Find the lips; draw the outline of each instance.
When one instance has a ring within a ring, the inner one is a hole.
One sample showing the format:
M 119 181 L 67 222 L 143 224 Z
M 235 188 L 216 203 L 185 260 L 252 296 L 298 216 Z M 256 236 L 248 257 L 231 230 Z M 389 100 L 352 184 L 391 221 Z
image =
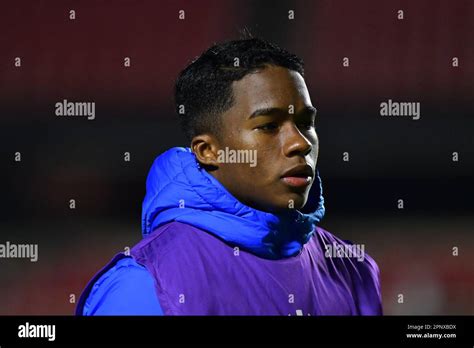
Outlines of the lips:
M 299 165 L 291 168 L 284 172 L 285 173 L 281 176 L 281 180 L 286 184 L 292 187 L 305 187 L 309 185 L 313 180 L 314 176 L 314 170 L 310 165 L 306 164 L 304 165 Z

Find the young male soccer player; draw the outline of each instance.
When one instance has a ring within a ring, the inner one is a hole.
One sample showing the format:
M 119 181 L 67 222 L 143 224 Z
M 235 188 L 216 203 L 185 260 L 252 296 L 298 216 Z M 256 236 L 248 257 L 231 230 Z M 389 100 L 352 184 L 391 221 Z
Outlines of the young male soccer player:
M 77 307 L 77 315 L 382 315 L 379 273 L 376 263 L 368 256 L 345 252 L 335 254 L 331 250 L 351 251 L 353 245 L 337 238 L 317 225 L 324 215 L 321 182 L 316 168 L 319 146 L 315 126 L 316 110 L 312 104 L 304 79 L 303 63 L 298 57 L 261 39 L 253 38 L 228 42 L 211 47 L 181 72 L 176 84 L 176 109 L 190 144 L 189 148 L 173 147 L 155 159 L 147 179 L 147 192 L 143 203 L 142 226 L 144 238 L 131 249 L 130 255 L 118 254 L 87 286 Z

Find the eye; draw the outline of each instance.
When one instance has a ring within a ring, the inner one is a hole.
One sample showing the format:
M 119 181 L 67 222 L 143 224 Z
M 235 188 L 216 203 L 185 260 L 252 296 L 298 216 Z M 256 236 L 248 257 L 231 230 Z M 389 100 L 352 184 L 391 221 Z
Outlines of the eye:
M 301 127 L 306 130 L 309 130 L 314 129 L 315 125 L 314 121 L 304 121 L 306 122 L 302 122 L 298 125 Z
M 270 131 L 274 130 L 278 128 L 278 124 L 274 122 L 270 122 L 256 128 L 265 131 Z

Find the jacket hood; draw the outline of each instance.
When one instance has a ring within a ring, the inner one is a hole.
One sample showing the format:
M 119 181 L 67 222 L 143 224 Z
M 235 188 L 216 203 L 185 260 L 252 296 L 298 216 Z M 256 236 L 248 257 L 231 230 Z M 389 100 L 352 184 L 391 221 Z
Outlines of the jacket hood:
M 323 217 L 325 212 L 321 181 L 317 170 L 306 206 L 301 211 L 293 210 L 280 214 L 273 214 L 252 208 L 240 202 L 216 179 L 200 166 L 191 148 L 173 147 L 156 158 L 149 172 L 146 183 L 146 193 L 142 208 L 142 232 L 145 237 L 158 227 L 173 221 L 185 223 L 206 231 L 231 244 L 264 258 L 277 259 L 296 255 L 314 232 L 315 226 Z

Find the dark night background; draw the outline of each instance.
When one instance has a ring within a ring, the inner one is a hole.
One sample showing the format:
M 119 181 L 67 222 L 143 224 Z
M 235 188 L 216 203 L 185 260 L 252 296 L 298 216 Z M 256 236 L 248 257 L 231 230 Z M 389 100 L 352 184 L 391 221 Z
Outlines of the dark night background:
M 322 178 L 327 212 L 321 226 L 339 237 L 366 244 L 366 251 L 380 264 L 385 314 L 474 314 L 474 140 L 473 88 L 474 84 L 474 2 L 468 0 L 448 1 L 240 1 L 57 1 L 7 1 L 0 6 L 0 144 L 1 158 L 0 243 L 38 243 L 39 261 L 0 258 L 0 314 L 72 314 L 76 304 L 70 302 L 71 293 L 77 298 L 88 280 L 118 251 L 140 240 L 141 203 L 145 193 L 145 178 L 154 158 L 171 146 L 187 146 L 176 122 L 172 96 L 175 77 L 186 64 L 213 43 L 237 38 L 244 27 L 302 57 L 305 62 L 305 78 L 314 104 L 318 109 L 317 130 L 320 140 L 319 170 Z M 421 102 L 421 119 L 380 117 L 379 104 L 388 100 Z M 55 103 L 63 100 L 96 102 L 96 119 L 90 121 L 85 117 L 55 117 Z M 342 161 L 342 152 L 350 152 L 350 162 Z M 14 57 L 21 57 L 22 67 L 14 67 Z M 124 67 L 123 57 L 131 57 L 131 67 Z M 76 199 L 76 210 L 69 209 L 69 199 Z M 342 67 L 343 56 L 350 59 L 350 67 Z M 69 10 L 76 10 L 76 20 L 69 20 Z M 288 20 L 288 10 L 295 10 L 295 20 Z M 459 67 L 452 67 L 452 57 L 459 57 Z M 14 152 L 21 152 L 21 162 L 14 162 Z M 459 152 L 459 162 L 452 162 L 452 152 Z M 397 209 L 397 199 L 404 199 L 404 209 Z M 404 10 L 404 20 L 397 19 L 397 10 Z M 131 162 L 124 162 L 124 151 L 131 154 Z M 397 294 L 404 294 L 404 304 L 397 303 Z M 185 21 L 177 18 L 180 9 L 185 11 Z M 452 247 L 459 247 L 459 256 L 452 256 Z

